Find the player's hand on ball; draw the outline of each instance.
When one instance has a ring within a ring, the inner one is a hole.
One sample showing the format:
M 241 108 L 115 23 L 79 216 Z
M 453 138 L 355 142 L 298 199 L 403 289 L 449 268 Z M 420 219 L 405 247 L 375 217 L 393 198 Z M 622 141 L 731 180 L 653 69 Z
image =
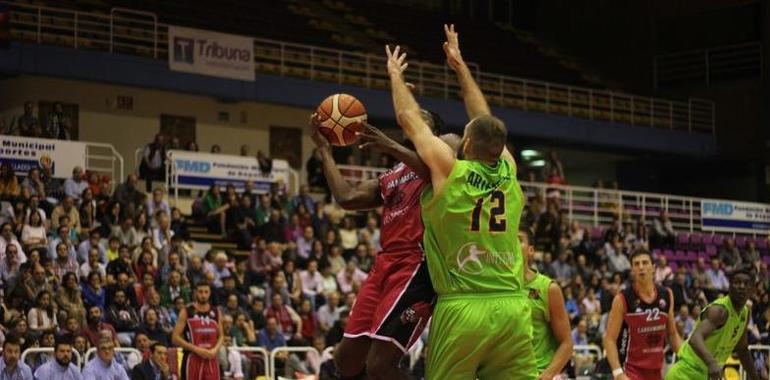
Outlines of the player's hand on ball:
M 367 123 L 364 123 L 362 132 L 357 132 L 358 137 L 363 143 L 359 145 L 360 150 L 361 149 L 369 148 L 373 147 L 381 149 L 387 149 L 395 142 L 391 139 L 379 129 Z
M 460 51 L 459 45 L 458 34 L 455 32 L 453 24 L 449 25 L 444 24 L 444 29 L 446 37 L 446 40 L 443 45 L 444 50 L 447 58 L 447 62 L 451 68 L 456 70 L 461 67 L 465 64 Z
M 310 117 L 310 121 L 309 123 L 312 129 L 312 133 L 311 137 L 314 142 L 319 149 L 331 150 L 331 145 L 327 138 L 323 136 L 320 132 L 318 128 L 317 119 L 317 114 L 313 113 Z
M 400 51 L 400 46 L 396 46 L 392 52 L 389 45 L 386 45 L 385 47 L 387 58 L 387 68 L 389 75 L 401 75 L 406 68 L 408 67 L 408 63 L 406 63 L 406 53 Z

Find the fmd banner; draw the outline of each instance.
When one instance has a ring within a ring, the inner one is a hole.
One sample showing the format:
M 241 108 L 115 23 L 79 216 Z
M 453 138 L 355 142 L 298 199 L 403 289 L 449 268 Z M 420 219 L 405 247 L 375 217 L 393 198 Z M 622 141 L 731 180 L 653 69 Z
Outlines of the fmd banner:
M 255 81 L 254 47 L 252 39 L 247 37 L 176 26 L 168 26 L 169 66 L 171 70 L 206 75 L 249 81 Z
M 86 159 L 86 143 L 38 138 L 28 138 L 13 136 L 0 135 L 0 162 L 10 162 L 16 174 L 25 177 L 31 168 L 41 168 L 45 166 L 50 166 L 53 178 L 68 178 L 72 176 L 72 171 L 77 165 L 85 169 Z
M 770 205 L 755 203 L 741 202 L 722 200 L 711 200 L 705 199 L 701 201 L 701 209 L 702 229 L 708 231 L 738 232 L 749 233 L 754 233 L 766 235 L 770 229 Z
M 242 189 L 247 181 L 253 182 L 255 191 L 262 193 L 269 192 L 272 183 L 280 181 L 289 186 L 290 169 L 287 160 L 273 160 L 271 173 L 263 173 L 260 168 L 256 157 L 247 157 L 173 150 L 169 154 L 169 159 L 167 163 L 172 165 L 171 171 L 170 186 L 173 186 L 176 179 L 178 188 L 195 189 L 207 189 L 212 185 L 217 185 L 221 187 L 231 184 L 238 189 Z

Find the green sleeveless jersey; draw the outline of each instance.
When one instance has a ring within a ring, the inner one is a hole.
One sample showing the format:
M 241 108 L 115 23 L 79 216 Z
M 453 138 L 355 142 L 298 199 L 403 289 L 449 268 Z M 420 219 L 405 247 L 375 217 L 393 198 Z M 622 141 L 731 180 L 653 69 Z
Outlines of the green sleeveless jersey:
M 731 355 L 734 349 L 744 334 L 748 322 L 749 308 L 745 305 L 739 313 L 735 310 L 728 295 L 714 301 L 706 308 L 701 313 L 695 327 L 697 329 L 708 308 L 714 305 L 718 305 L 724 307 L 728 313 L 728 317 L 725 323 L 721 328 L 714 330 L 710 336 L 705 339 L 705 346 L 717 362 L 723 365 Z M 708 366 L 701 359 L 690 345 L 689 338 L 681 348 L 678 354 L 680 360 L 704 372 L 708 372 Z
M 553 280 L 543 274 L 537 273 L 535 277 L 529 282 L 525 284 L 532 313 L 532 330 L 534 350 L 537 363 L 538 372 L 541 373 L 550 365 L 558 345 L 557 341 L 553 335 L 550 323 L 549 293 L 548 290 Z
M 435 196 L 431 186 L 427 186 L 421 195 L 422 217 L 425 228 L 423 240 L 431 279 L 438 296 L 500 292 L 521 292 L 523 288 L 524 265 L 517 234 L 519 221 L 523 207 L 523 194 L 515 175 L 515 166 L 507 161 L 501 159 L 493 166 L 476 161 L 457 160 L 441 193 Z

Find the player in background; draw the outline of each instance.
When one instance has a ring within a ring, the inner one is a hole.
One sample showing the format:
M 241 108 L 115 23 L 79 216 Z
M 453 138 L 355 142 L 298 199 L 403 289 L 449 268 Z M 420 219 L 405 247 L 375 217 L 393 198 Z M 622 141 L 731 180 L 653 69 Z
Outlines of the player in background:
M 335 200 L 346 210 L 366 210 L 382 206 L 381 241 L 382 250 L 378 255 L 368 278 L 364 283 L 351 312 L 342 341 L 335 352 L 335 362 L 338 371 L 344 378 L 353 379 L 364 378 L 365 373 L 371 379 L 400 379 L 408 377 L 398 369 L 399 361 L 420 335 L 431 316 L 435 293 L 431 284 L 421 245 L 423 229 L 420 213 L 419 196 L 429 177 L 429 171 L 415 152 L 394 141 L 377 129 L 367 124 L 359 135 L 362 139 L 361 147 L 373 146 L 401 162 L 376 179 L 370 179 L 354 184 L 348 183 L 343 177 L 333 158 L 329 142 L 318 132 L 315 117 L 311 116 L 311 124 L 316 128 L 313 137 L 321 157 L 323 171 Z M 440 133 L 443 123 L 437 115 L 421 109 L 421 115 L 436 134 Z M 445 135 L 440 138 L 456 146 L 460 139 L 454 135 Z
M 223 347 L 224 337 L 219 310 L 210 304 L 211 286 L 205 282 L 201 282 L 195 285 L 194 301 L 181 311 L 172 334 L 172 343 L 184 351 L 182 361 L 180 376 L 180 380 L 219 380 L 220 374 L 217 359 L 217 352 Z
M 456 151 L 436 137 L 420 116 L 420 107 L 406 85 L 403 75 L 406 66 L 406 54 L 386 46 L 387 66 L 398 123 L 415 146 L 420 157 L 430 170 L 431 184 L 421 194 L 422 216 L 425 229 L 423 240 L 431 279 L 438 296 L 430 332 L 426 376 L 427 380 L 478 379 L 535 379 L 537 370 L 532 343 L 531 311 L 524 289 L 524 261 L 518 239 L 512 237 L 517 232 L 524 201 L 523 193 L 516 179 L 515 162 L 506 148 L 507 130 L 503 122 L 492 116 L 489 107 L 462 58 L 454 28 L 445 26 L 447 40 L 444 47 L 450 65 L 457 73 L 470 121 L 465 127 L 461 148 L 462 159 L 456 159 Z
M 550 278 L 535 271 L 532 267 L 535 248 L 531 244 L 534 240 L 531 230 L 520 226 L 518 234 L 522 252 L 526 260 L 525 275 L 525 285 L 532 310 L 533 345 L 540 380 L 567 379 L 562 376 L 562 371 L 572 357 L 573 347 L 569 317 L 566 310 L 564 298 L 560 286 Z
M 682 341 L 676 327 L 673 294 L 668 288 L 654 285 L 654 268 L 651 254 L 644 250 L 638 250 L 631 255 L 632 286 L 615 296 L 609 314 L 604 341 L 604 347 L 613 378 L 617 380 L 650 380 L 661 379 L 667 335 L 673 352 L 678 352 Z
M 677 361 L 667 374 L 665 380 L 707 379 L 712 380 L 724 379 L 723 366 L 734 350 L 737 352 L 740 361 L 750 380 L 760 380 L 751 354 L 748 348 L 747 327 L 749 321 L 750 311 L 746 303 L 754 293 L 757 281 L 755 269 L 749 264 L 738 266 L 730 275 L 729 295 L 716 299 L 702 311 L 694 329 L 687 341 L 683 345 L 677 356 Z

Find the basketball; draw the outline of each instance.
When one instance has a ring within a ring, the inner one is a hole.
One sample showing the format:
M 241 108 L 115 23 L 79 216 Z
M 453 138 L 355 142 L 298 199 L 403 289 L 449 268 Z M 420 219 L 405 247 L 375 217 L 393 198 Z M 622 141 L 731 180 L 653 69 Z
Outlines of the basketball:
M 358 139 L 356 132 L 362 131 L 362 125 L 367 121 L 367 115 L 365 107 L 359 100 L 352 96 L 347 94 L 334 94 L 323 100 L 316 110 L 317 116 L 317 124 L 320 132 L 333 146 L 347 146 L 352 144 Z

